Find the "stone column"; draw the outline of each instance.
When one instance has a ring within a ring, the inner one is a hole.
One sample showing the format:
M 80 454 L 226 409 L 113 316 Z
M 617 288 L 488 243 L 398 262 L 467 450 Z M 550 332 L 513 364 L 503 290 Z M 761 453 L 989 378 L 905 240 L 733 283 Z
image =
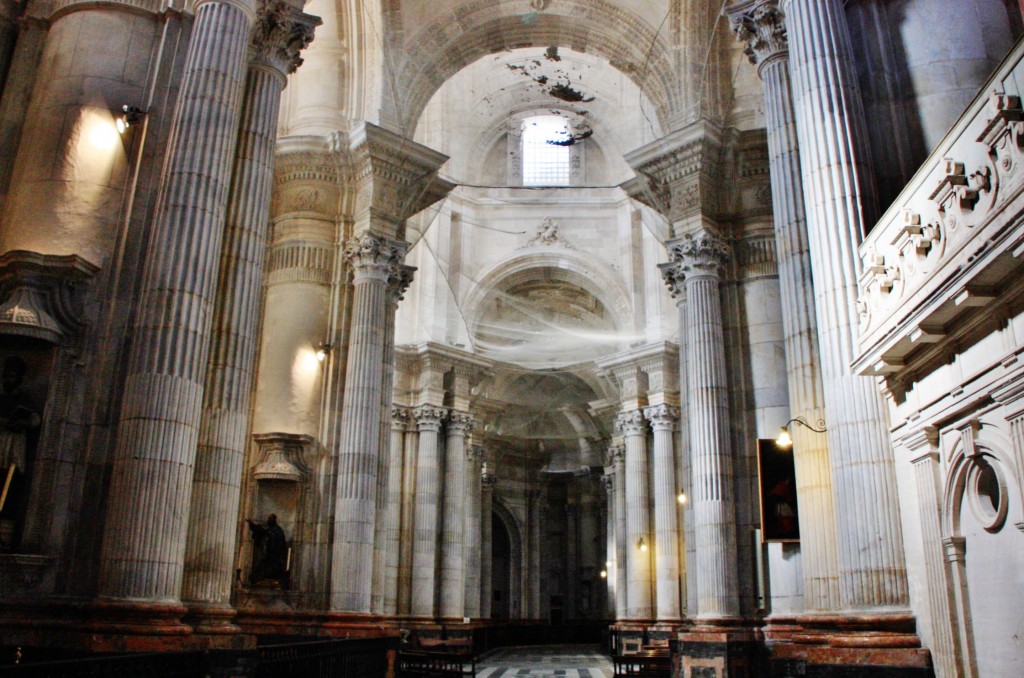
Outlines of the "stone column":
M 405 445 L 405 434 L 412 414 L 408 407 L 393 406 L 391 410 L 390 442 L 388 460 L 389 473 L 387 491 L 387 504 L 385 509 L 383 542 L 385 554 L 383 592 L 383 610 L 385 615 L 394 615 L 398 613 L 399 582 L 399 566 L 401 543 L 401 509 L 403 494 L 407 479 L 404 474 L 403 461 Z
M 904 443 L 917 458 L 912 458 L 920 519 L 922 548 L 926 573 L 925 582 L 931 628 L 930 648 L 936 678 L 954 678 L 959 675 L 958 667 L 963 666 L 963 656 L 953 620 L 956 608 L 952 590 L 946 575 L 946 564 L 944 560 L 941 521 L 941 496 L 940 475 L 941 465 L 937 445 L 937 430 L 927 429 Z
M 792 101 L 787 42 L 783 17 L 778 10 L 778 0 L 760 0 L 750 11 L 733 16 L 733 27 L 739 38 L 747 43 L 747 53 L 764 83 L 775 231 L 791 417 L 799 417 L 813 425 L 825 418 L 811 269 L 797 133 Z M 831 473 L 827 435 L 799 425 L 790 426 L 797 480 L 805 608 L 812 611 L 833 610 L 838 606 L 838 564 Z
M 648 465 L 646 446 L 646 423 L 640 410 L 620 414 L 616 421 L 616 427 L 623 436 L 625 445 L 625 509 L 626 517 L 625 540 L 627 603 L 624 618 L 629 619 L 651 619 L 653 615 L 651 580 L 651 564 L 653 544 L 653 536 L 650 529 L 650 507 Z
M 482 522 L 481 511 L 481 468 L 482 448 L 475 445 L 469 448 L 467 455 L 466 490 L 466 519 L 465 523 L 466 539 L 464 560 L 465 576 L 465 609 L 464 616 L 474 619 L 481 617 L 481 526 Z
M 645 408 L 644 415 L 651 424 L 654 434 L 653 476 L 654 486 L 655 557 L 657 620 L 661 622 L 675 622 L 681 619 L 679 579 L 679 546 L 677 516 L 677 489 L 675 485 L 676 475 L 673 433 L 680 414 L 677 408 L 662 404 L 655 407 Z
M 398 530 L 400 490 L 402 480 L 401 447 L 396 452 L 393 442 L 393 429 L 392 405 L 394 386 L 395 358 L 395 316 L 399 303 L 412 281 L 416 268 L 408 266 L 400 266 L 393 270 L 388 282 L 383 345 L 384 349 L 383 374 L 381 397 L 380 453 L 378 457 L 376 514 L 377 518 L 374 536 L 373 593 L 371 599 L 371 609 L 378 614 L 395 614 L 397 610 L 397 561 L 389 576 L 388 559 L 391 555 L 397 560 L 397 542 L 395 551 L 388 551 L 388 534 L 391 529 L 397 537 Z M 396 485 L 399 493 L 396 499 L 391 496 Z M 390 606 L 384 604 L 387 598 Z
M 609 453 L 614 471 L 614 483 L 615 487 L 614 498 L 615 547 L 614 555 L 615 569 L 616 603 L 616 620 L 625 619 L 629 597 L 627 582 L 627 529 L 626 506 L 625 467 L 625 447 L 620 445 L 610 449 Z
M 442 525 L 440 575 L 439 616 L 449 618 L 462 618 L 465 611 L 465 566 L 464 557 L 466 521 L 466 437 L 473 427 L 473 417 L 467 413 L 453 411 L 448 419 L 445 452 L 445 470 Z
M 493 543 L 493 529 L 492 520 L 494 487 L 496 483 L 496 477 L 484 470 L 481 475 L 481 564 L 480 568 L 481 588 L 480 616 L 485 619 L 490 619 L 492 611 L 493 587 L 493 563 L 492 559 Z
M 541 617 L 541 585 L 543 576 L 542 567 L 542 530 L 543 512 L 542 508 L 546 498 L 544 489 L 530 490 L 528 511 L 529 515 L 528 524 L 529 543 L 527 552 L 529 561 L 527 576 L 528 586 L 528 609 L 525 618 L 535 620 Z
M 404 615 L 411 614 L 411 609 L 414 551 L 415 547 L 416 481 L 418 470 L 417 462 L 419 441 L 418 426 L 414 410 L 409 410 L 409 418 L 404 439 L 403 480 L 401 492 L 400 547 L 398 557 L 398 613 Z
M 331 595 L 331 610 L 340 612 L 369 613 L 371 609 L 376 502 L 380 445 L 381 409 L 384 372 L 384 342 L 389 278 L 395 274 L 408 246 L 404 243 L 367 234 L 349 241 L 345 254 L 353 274 L 353 295 L 344 396 L 340 425 Z
M 437 509 L 441 498 L 440 493 L 439 434 L 446 411 L 442 408 L 426 405 L 417 408 L 414 412 L 419 432 L 419 446 L 417 458 L 414 521 L 413 565 L 410 613 L 415 616 L 434 617 L 438 535 L 438 520 Z
M 691 463 L 692 519 L 694 523 L 695 557 L 694 561 L 697 604 L 696 616 L 705 619 L 737 616 L 739 612 L 738 576 L 735 562 L 736 545 L 733 464 L 728 421 L 727 377 L 725 363 L 721 297 L 721 270 L 728 256 L 727 244 L 719 238 L 706 232 L 700 232 L 673 244 L 669 252 L 677 262 L 685 279 L 687 320 L 687 384 Z
M 192 481 L 211 336 L 213 306 L 232 162 L 236 145 L 251 26 L 256 15 L 252 4 L 241 0 L 226 2 L 212 0 L 198 4 L 169 146 L 161 196 L 146 260 L 125 385 L 118 440 L 112 467 L 107 523 L 119 527 L 105 532 L 101 556 L 100 595 L 106 599 L 163 602 L 180 598 Z
M 866 171 L 869 158 L 862 141 L 866 136 L 855 76 L 850 61 L 850 41 L 840 0 L 783 0 L 782 7 L 788 26 L 793 93 L 807 214 L 811 266 L 815 285 L 818 335 L 835 504 L 840 579 L 840 606 L 845 609 L 879 610 L 893 607 L 905 610 L 909 601 L 894 470 L 886 417 L 880 395 L 872 379 L 855 375 L 851 369 L 858 336 L 857 285 L 862 266 L 856 251 L 876 209 L 874 189 Z
M 258 340 L 259 314 L 279 103 L 288 73 L 293 72 L 301 61 L 299 51 L 312 40 L 316 19 L 284 5 L 261 5 L 252 41 L 253 60 L 249 66 L 242 103 L 242 118 L 232 177 L 213 324 L 217 331 L 212 340 L 193 482 L 182 596 L 193 614 L 199 614 L 202 629 L 234 613 L 230 606 L 243 462 L 247 444 L 255 352 Z

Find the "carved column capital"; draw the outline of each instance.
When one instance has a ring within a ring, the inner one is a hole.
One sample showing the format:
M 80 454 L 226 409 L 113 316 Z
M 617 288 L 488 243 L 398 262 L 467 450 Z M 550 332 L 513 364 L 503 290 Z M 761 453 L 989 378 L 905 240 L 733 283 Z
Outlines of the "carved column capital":
M 490 473 L 481 473 L 481 485 L 484 492 L 493 492 L 494 488 L 497 483 L 497 479 L 495 475 Z
M 644 434 L 646 426 L 642 411 L 638 409 L 630 412 L 625 412 L 618 415 L 615 422 L 616 428 L 619 432 L 626 436 L 638 436 Z
M 446 417 L 447 412 L 444 408 L 428 405 L 424 405 L 416 408 L 413 412 L 419 431 L 439 431 L 442 423 Z
M 404 299 L 404 295 L 414 279 L 414 275 L 417 269 L 416 267 L 398 264 L 396 263 L 389 272 L 388 285 L 388 303 L 395 306 Z
M 283 79 L 286 75 L 294 72 L 303 61 L 299 54 L 313 41 L 315 27 L 322 23 L 320 18 L 302 12 L 283 0 L 267 0 L 260 3 L 252 36 L 251 51 L 253 63 L 268 66 L 279 73 Z
M 609 473 L 601 476 L 601 482 L 606 494 L 611 495 L 615 492 L 615 477 L 614 473 Z
M 751 63 L 757 66 L 759 71 L 768 63 L 788 57 L 788 39 L 783 13 L 779 7 L 779 0 L 758 0 L 752 7 L 730 14 L 731 28 L 738 39 L 746 44 L 744 51 Z
M 658 265 L 664 281 L 672 297 L 678 305 L 685 301 L 685 290 L 684 286 L 685 278 L 685 273 L 680 263 L 675 261 Z
M 368 233 L 350 239 L 345 248 L 344 254 L 346 259 L 355 272 L 355 278 L 357 282 L 361 280 L 372 280 L 387 283 L 405 255 L 408 245 L 406 243 L 377 236 Z
M 655 431 L 673 431 L 680 416 L 680 409 L 664 404 L 656 406 L 645 408 L 643 412 L 647 420 L 651 423 L 652 427 Z
M 609 448 L 608 453 L 610 464 L 617 469 L 620 469 L 622 464 L 624 464 L 625 454 L 625 447 L 622 445 L 617 445 Z
M 670 253 L 675 261 L 680 264 L 680 268 L 690 280 L 696 277 L 711 277 L 720 278 L 724 268 L 730 256 L 730 250 L 726 241 L 719 237 L 706 231 L 702 231 L 695 234 L 687 235 L 682 239 L 670 245 Z
M 403 431 L 407 429 L 412 417 L 412 412 L 410 408 L 402 406 L 393 406 L 391 410 L 391 416 L 392 430 Z
M 448 429 L 451 434 L 464 436 L 473 430 L 475 423 L 474 415 L 464 412 L 452 411 L 448 419 Z

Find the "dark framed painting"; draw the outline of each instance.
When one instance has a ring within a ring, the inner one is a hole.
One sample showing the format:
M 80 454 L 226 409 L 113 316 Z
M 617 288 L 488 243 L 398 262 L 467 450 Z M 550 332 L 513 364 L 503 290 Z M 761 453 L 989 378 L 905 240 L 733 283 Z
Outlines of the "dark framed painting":
M 799 511 L 797 499 L 795 468 L 792 446 L 785 448 L 778 446 L 773 439 L 758 439 L 758 461 L 762 538 L 762 542 L 799 542 Z

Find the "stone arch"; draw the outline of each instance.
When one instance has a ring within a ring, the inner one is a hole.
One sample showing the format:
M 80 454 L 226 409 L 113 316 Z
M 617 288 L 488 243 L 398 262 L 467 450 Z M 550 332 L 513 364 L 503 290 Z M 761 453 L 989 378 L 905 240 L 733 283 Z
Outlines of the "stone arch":
M 562 0 L 553 11 L 532 14 L 527 22 L 519 0 L 474 0 L 459 6 L 453 13 L 440 17 L 407 40 L 408 50 L 395 76 L 394 85 L 385 92 L 382 122 L 411 137 L 422 113 L 433 94 L 456 72 L 488 54 L 514 48 L 560 46 L 601 56 L 636 83 L 654 105 L 663 128 L 678 106 L 680 98 L 678 76 L 671 60 L 674 49 L 645 21 L 625 8 L 600 0 Z
M 510 559 L 510 594 L 509 615 L 510 619 L 523 618 L 523 592 L 525 588 L 525 570 L 523 566 L 524 549 L 522 537 L 523 527 L 515 516 L 498 497 L 494 497 L 492 505 L 492 512 L 503 524 L 509 536 L 511 550 Z
M 527 253 L 517 253 L 485 270 L 463 304 L 467 325 L 471 335 L 479 322 L 488 294 L 501 286 L 535 278 L 542 270 L 562 281 L 578 286 L 593 295 L 611 312 L 617 329 L 626 328 L 631 306 L 629 295 L 616 277 L 603 271 L 582 255 L 571 250 L 559 249 L 558 250 Z

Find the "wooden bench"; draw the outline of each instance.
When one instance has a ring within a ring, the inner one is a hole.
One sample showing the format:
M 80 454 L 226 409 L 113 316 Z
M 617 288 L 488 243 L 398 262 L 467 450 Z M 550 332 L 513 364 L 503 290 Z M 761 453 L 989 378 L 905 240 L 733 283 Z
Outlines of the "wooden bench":
M 612 656 L 614 676 L 618 677 L 643 678 L 667 678 L 671 677 L 672 661 L 671 652 L 666 648 L 659 648 L 655 649 L 646 649 L 634 654 Z
M 399 676 L 425 676 L 461 678 L 476 675 L 476 657 L 472 650 L 472 643 L 468 640 L 445 640 L 424 638 L 419 640 L 418 648 L 399 651 Z

